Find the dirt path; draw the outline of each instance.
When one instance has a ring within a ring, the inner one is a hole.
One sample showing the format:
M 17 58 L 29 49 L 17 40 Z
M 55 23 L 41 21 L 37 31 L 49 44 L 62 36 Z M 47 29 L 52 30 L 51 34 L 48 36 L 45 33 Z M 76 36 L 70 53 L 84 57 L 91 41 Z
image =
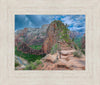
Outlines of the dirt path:
M 84 70 L 85 68 L 85 56 L 80 58 L 76 57 L 74 57 L 73 53 L 77 50 L 73 49 L 69 49 L 63 50 L 62 48 L 61 53 L 61 59 L 59 56 L 57 60 L 57 58 L 58 54 L 56 53 L 52 55 L 50 54 L 48 54 L 48 56 L 44 58 L 43 62 L 44 66 L 42 69 L 41 67 L 38 69 L 51 70 Z M 64 49 L 67 47 L 63 47 Z

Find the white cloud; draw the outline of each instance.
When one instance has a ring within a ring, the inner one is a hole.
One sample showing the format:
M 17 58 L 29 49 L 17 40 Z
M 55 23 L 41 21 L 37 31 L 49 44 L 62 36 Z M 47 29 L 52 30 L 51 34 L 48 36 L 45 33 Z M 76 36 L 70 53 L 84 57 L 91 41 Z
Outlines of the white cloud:
M 63 18 L 60 19 L 62 20 L 64 24 L 66 24 L 70 25 L 73 21 L 74 20 L 71 20 L 69 16 L 67 16 Z

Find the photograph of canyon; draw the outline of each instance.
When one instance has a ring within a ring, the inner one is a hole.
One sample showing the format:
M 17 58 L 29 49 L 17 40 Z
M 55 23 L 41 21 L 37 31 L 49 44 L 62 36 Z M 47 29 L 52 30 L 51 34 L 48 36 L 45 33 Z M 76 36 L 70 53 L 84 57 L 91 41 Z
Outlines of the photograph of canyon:
M 14 64 L 15 70 L 85 70 L 86 65 L 85 63 L 86 59 L 85 50 L 85 35 L 86 37 L 85 30 L 85 15 L 15 15 L 15 54 L 14 58 L 15 66 Z

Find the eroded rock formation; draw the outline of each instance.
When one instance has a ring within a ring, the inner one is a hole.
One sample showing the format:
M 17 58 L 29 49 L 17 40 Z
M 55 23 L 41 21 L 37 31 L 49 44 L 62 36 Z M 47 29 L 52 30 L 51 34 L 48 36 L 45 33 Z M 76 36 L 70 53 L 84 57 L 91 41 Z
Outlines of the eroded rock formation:
M 85 49 L 85 33 L 82 38 L 82 49 Z
M 43 50 L 42 49 L 38 50 L 35 50 L 31 48 L 25 43 L 23 42 L 18 48 L 17 50 L 21 51 L 25 53 L 29 53 L 32 54 L 39 55 L 43 54 Z
M 56 31 L 57 24 L 53 23 L 51 23 L 48 28 L 47 31 L 47 36 L 43 44 L 43 48 L 42 46 L 44 53 L 48 54 L 46 53 L 49 53 L 52 47 L 57 41 L 57 29 Z

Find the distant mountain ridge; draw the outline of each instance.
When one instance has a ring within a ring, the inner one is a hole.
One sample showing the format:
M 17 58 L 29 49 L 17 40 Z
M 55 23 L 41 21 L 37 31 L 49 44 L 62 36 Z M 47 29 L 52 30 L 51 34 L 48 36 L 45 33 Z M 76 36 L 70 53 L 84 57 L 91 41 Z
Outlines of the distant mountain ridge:
M 85 34 L 84 33 L 76 31 L 70 31 L 70 37 L 73 38 L 81 37 Z
M 43 43 L 43 41 L 46 36 L 46 31 L 49 25 L 48 24 L 44 25 L 40 28 L 24 28 L 23 30 L 19 30 L 15 32 L 15 38 L 16 42 L 15 40 L 16 44 L 19 43 L 17 41 L 25 42 L 26 43 L 30 45 L 34 44 L 36 41 L 36 44 L 40 44 L 42 41 Z

